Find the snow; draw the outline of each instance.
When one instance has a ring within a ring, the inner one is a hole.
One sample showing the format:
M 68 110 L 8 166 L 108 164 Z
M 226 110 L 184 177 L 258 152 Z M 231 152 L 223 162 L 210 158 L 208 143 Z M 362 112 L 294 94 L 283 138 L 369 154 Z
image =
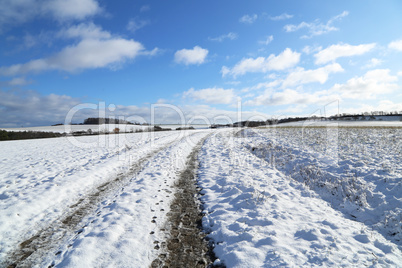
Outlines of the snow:
M 309 127 L 313 126 L 318 127 L 325 127 L 329 126 L 334 127 L 402 127 L 402 121 L 398 120 L 386 120 L 382 121 L 380 120 L 376 121 L 360 120 L 353 121 L 355 120 L 346 121 L 338 120 L 340 121 L 332 120 L 306 120 L 304 121 L 292 122 L 275 125 L 272 127 Z
M 184 166 L 186 159 L 198 142 L 207 137 L 199 155 L 198 184 L 202 189 L 200 195 L 204 215 L 202 225 L 214 245 L 215 265 L 224 264 L 228 267 L 255 267 L 300 266 L 349 267 L 402 267 L 402 169 L 401 164 L 402 128 L 386 127 L 319 127 L 315 128 L 293 127 L 289 126 L 241 130 L 231 129 L 154 132 L 88 136 L 0 142 L 0 263 L 8 258 L 18 245 L 43 230 L 52 230 L 54 238 L 49 245 L 31 256 L 32 267 L 146 267 L 161 253 L 160 245 L 166 240 L 165 223 L 175 191 L 175 182 Z M 92 210 L 88 210 L 77 226 L 64 230 L 58 222 L 75 211 L 74 206 L 116 178 L 122 178 L 101 197 Z
M 112 133 L 115 128 L 119 128 L 121 132 L 134 132 L 140 130 L 144 130 L 142 131 L 148 130 L 151 126 L 134 125 L 128 124 L 102 124 L 98 125 L 68 125 L 46 126 L 31 127 L 9 128 L 1 128 L 1 130 L 14 131 L 34 131 L 47 132 L 64 133 L 68 133 L 82 131 L 88 131 L 89 129 L 93 132 Z
M 319 195 L 304 184 L 292 178 L 285 173 L 271 166 L 268 162 L 254 154 L 249 147 L 250 142 L 264 137 L 247 130 L 244 134 L 246 138 L 241 135 L 217 135 L 206 142 L 200 155 L 199 183 L 202 190 L 205 216 L 202 224 L 215 244 L 214 251 L 221 262 L 229 267 L 326 266 L 346 267 L 355 266 L 402 266 L 402 254 L 399 246 L 385 238 L 382 234 L 360 222 L 351 220 L 329 203 L 321 199 Z
M 252 149 L 253 153 L 269 162 L 287 175 L 307 185 L 318 193 L 321 197 L 346 214 L 378 230 L 390 239 L 402 245 L 402 168 L 401 164 L 402 134 L 402 128 L 309 128 L 273 129 L 259 130 L 252 137 L 247 146 Z
M 78 137 L 68 137 L 36 140 L 6 141 L 0 143 L 0 194 L 1 198 L 0 209 L 2 211 L 0 219 L 0 260 L 4 259 L 7 253 L 18 244 L 34 235 L 40 230 L 56 219 L 61 217 L 70 210 L 70 206 L 102 184 L 127 171 L 131 164 L 149 153 L 190 135 L 199 135 L 197 131 L 173 131 L 171 132 L 147 132 L 132 134 L 106 135 Z M 172 167 L 180 168 L 180 154 L 177 161 L 174 157 L 168 158 Z M 156 162 L 154 165 L 159 168 L 147 172 L 152 176 L 160 175 L 160 165 Z M 139 182 L 148 183 L 144 178 L 134 184 L 134 188 L 142 186 Z M 191 145 L 192 138 L 184 139 L 186 145 Z M 149 192 L 141 190 L 142 196 L 148 196 Z M 202 131 L 203 135 L 209 131 Z
M 166 213 L 169 209 L 169 204 L 173 197 L 171 191 L 178 174 L 184 167 L 182 160 L 187 158 L 192 149 L 187 140 L 184 139 L 155 156 L 136 177 L 133 181 L 113 197 L 108 205 L 100 207 L 96 215 L 86 219 L 87 224 L 85 230 L 69 242 L 73 247 L 65 246 L 59 250 L 64 252 L 53 262 L 59 267 L 98 267 L 100 263 L 104 267 L 148 267 L 158 254 L 155 242 L 164 240 L 163 234 L 160 230 L 166 220 Z M 208 134 L 207 132 L 198 132 L 192 138 L 192 142 L 196 143 Z

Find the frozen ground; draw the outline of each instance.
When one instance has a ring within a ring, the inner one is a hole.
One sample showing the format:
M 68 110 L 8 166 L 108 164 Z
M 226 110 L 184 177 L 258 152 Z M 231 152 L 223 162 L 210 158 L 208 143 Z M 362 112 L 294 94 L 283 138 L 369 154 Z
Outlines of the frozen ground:
M 338 127 L 336 126 L 343 127 L 402 127 L 402 121 L 398 120 L 399 121 L 385 121 L 387 120 L 381 121 L 382 120 L 376 121 L 368 121 L 364 120 L 358 121 L 360 120 L 354 121 L 339 121 L 331 120 L 333 121 L 323 120 L 324 121 L 318 120 L 309 120 L 305 121 L 293 122 L 288 123 L 284 123 L 276 125 L 276 127 L 306 127 L 313 126 L 320 127 L 318 126 L 327 127 Z
M 368 133 L 366 128 L 358 128 L 350 133 L 341 128 L 335 133 L 332 128 L 319 128 L 300 135 L 301 128 L 275 128 L 238 131 L 233 129 L 180 131 L 75 137 L 0 142 L 0 263 L 12 263 L 17 259 L 21 259 L 20 266 L 43 267 L 147 267 L 161 254 L 169 241 L 165 230 L 168 213 L 176 191 L 178 178 L 187 165 L 186 160 L 200 141 L 207 138 L 199 153 L 198 185 L 202 188 L 201 198 L 204 215 L 202 224 L 214 245 L 214 252 L 218 258 L 214 263 L 234 267 L 317 266 L 359 266 L 402 267 L 400 232 L 401 212 L 401 129 L 377 128 Z
M 229 267 L 275 267 L 282 266 L 289 267 L 312 266 L 355 267 L 373 266 L 386 267 L 397 267 L 402 265 L 402 255 L 399 241 L 392 242 L 377 231 L 361 222 L 351 219 L 329 203 L 325 201 L 305 183 L 292 178 L 290 173 L 271 165 L 266 157 L 261 157 L 261 150 L 266 150 L 272 136 L 267 136 L 262 129 L 258 134 L 251 130 L 246 130 L 236 135 L 217 135 L 207 141 L 200 156 L 199 183 L 202 190 L 205 216 L 203 220 L 203 227 L 209 232 L 209 236 L 215 243 L 215 252 L 219 259 L 216 264 L 222 262 Z M 397 214 L 400 218 L 400 196 L 387 199 Z M 292 135 L 281 138 L 281 134 L 276 141 L 280 146 L 285 139 L 292 139 Z M 356 209 L 355 205 L 345 201 L 343 205 Z M 300 155 L 293 151 L 291 156 L 297 159 Z M 391 191 L 386 194 L 400 194 L 400 192 Z M 259 147 L 249 146 L 254 143 L 258 143 Z M 310 155 L 313 162 L 316 156 Z M 396 202 L 390 201 L 397 198 Z M 254 148 L 260 148 L 259 152 Z
M 344 127 L 336 128 L 331 127 L 327 128 L 305 128 L 275 129 L 269 128 L 251 133 L 247 146 L 253 153 L 274 167 L 296 180 L 303 183 L 316 192 L 324 199 L 353 219 L 357 220 L 379 231 L 398 244 L 402 246 L 402 164 L 402 128 L 386 127 Z

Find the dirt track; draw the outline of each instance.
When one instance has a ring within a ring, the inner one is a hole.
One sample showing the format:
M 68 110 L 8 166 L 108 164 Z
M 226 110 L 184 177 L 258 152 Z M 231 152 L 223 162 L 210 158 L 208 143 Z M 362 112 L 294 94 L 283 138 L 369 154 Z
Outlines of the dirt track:
M 198 164 L 197 156 L 205 140 L 202 140 L 193 150 L 186 162 L 186 169 L 181 173 L 179 178 L 175 184 L 175 197 L 170 207 L 170 212 L 167 213 L 168 221 L 163 230 L 166 234 L 166 242 L 157 243 L 157 247 L 160 247 L 161 253 L 158 258 L 153 261 L 151 265 L 152 268 L 161 267 L 213 267 L 214 255 L 206 240 L 206 234 L 202 232 L 202 214 L 200 208 L 201 203 L 198 199 L 199 189 L 196 184 L 196 172 Z

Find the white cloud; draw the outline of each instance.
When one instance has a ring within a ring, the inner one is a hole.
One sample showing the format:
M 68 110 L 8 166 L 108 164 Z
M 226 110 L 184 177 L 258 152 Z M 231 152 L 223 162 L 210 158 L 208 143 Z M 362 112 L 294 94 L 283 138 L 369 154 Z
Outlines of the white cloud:
M 336 84 L 327 90 L 311 92 L 305 91 L 301 85 L 305 83 L 316 82 L 323 83 L 326 79 L 327 72 L 334 72 L 341 71 L 341 67 L 335 63 L 315 70 L 303 70 L 301 67 L 289 75 L 285 81 L 277 80 L 267 83 L 261 83 L 249 89 L 266 89 L 263 93 L 250 100 L 245 102 L 245 106 L 282 105 L 311 105 L 309 104 L 325 105 L 336 100 L 353 100 L 357 105 L 362 103 L 361 100 L 373 99 L 378 99 L 379 95 L 391 94 L 400 88 L 398 84 L 398 77 L 391 75 L 389 69 L 377 69 L 366 72 L 363 76 L 351 78 L 345 84 Z M 284 87 L 293 85 L 298 86 L 296 90 L 287 88 Z M 390 106 L 387 110 L 396 110 L 399 106 Z M 374 109 L 361 109 L 359 111 L 370 111 Z M 282 83 L 283 89 L 277 88 Z M 327 70 L 322 69 L 327 68 Z
M 313 70 L 306 70 L 303 68 L 298 68 L 294 71 L 292 71 L 282 83 L 282 87 L 298 86 L 299 85 L 309 83 L 318 82 L 323 85 L 328 79 L 329 73 L 335 73 L 344 71 L 342 67 L 338 63 L 333 63 L 317 69 Z
M 6 26 L 20 24 L 25 22 L 31 19 L 40 12 L 34 7 L 37 5 L 37 1 L 33 0 L 22 1 L 8 0 L 3 0 L 0 5 L 0 32 L 2 32 Z
M 64 123 L 67 114 L 75 105 L 82 103 L 80 99 L 64 95 L 58 95 L 54 94 L 46 95 L 41 95 L 34 91 L 4 91 L 0 89 L 0 108 L 3 112 L 0 118 L 0 127 L 40 126 L 44 126 L 59 123 Z M 182 106 L 166 105 L 160 99 L 155 105 L 155 115 L 157 124 L 165 123 L 171 123 L 175 124 L 181 121 L 181 113 L 186 121 L 190 120 L 193 122 L 208 123 L 231 123 L 252 118 L 263 118 L 267 119 L 269 117 L 263 113 L 242 111 L 240 119 L 238 111 L 219 110 L 213 107 L 206 105 L 194 105 Z M 106 109 L 106 116 L 124 117 L 124 119 L 150 123 L 151 112 L 149 106 L 146 107 L 115 105 L 116 109 L 112 112 Z M 89 117 L 94 117 L 98 116 L 99 111 L 94 109 L 82 109 L 73 118 L 73 122 L 78 123 Z M 158 108 L 158 104 L 166 106 Z
M 243 59 L 238 63 L 231 69 L 225 66 L 223 66 L 221 71 L 223 76 L 230 74 L 235 77 L 239 75 L 243 75 L 249 72 L 260 72 L 265 73 L 269 71 L 276 70 L 284 70 L 294 66 L 300 61 L 300 53 L 294 52 L 291 49 L 287 48 L 277 56 L 272 54 L 268 57 L 249 58 Z
M 383 62 L 384 61 L 376 58 L 372 58 L 365 66 L 362 67 L 364 68 L 368 68 L 368 69 L 376 67 L 379 65 L 381 65 Z
M 250 24 L 254 23 L 257 19 L 258 17 L 256 14 L 250 15 L 247 14 L 247 15 L 242 16 L 239 20 L 241 23 Z
M 148 5 L 143 5 L 142 7 L 141 5 L 140 12 L 145 12 L 150 10 L 150 6 Z
M 267 45 L 273 41 L 274 40 L 273 35 L 269 35 L 271 36 L 266 36 L 268 37 L 264 40 L 262 41 L 259 41 L 259 44 L 266 45 Z
M 309 55 L 315 52 L 317 52 L 323 49 L 322 48 L 321 46 L 305 46 L 302 50 L 305 54 Z
M 79 103 L 79 100 L 69 96 L 52 94 L 45 96 L 39 94 L 33 91 L 4 91 L 0 90 L 0 107 L 3 116 L 0 119 L 0 125 L 7 127 L 19 127 L 22 125 L 26 126 L 33 125 L 51 125 L 51 124 L 64 122 L 64 119 L 67 113 L 71 108 Z
M 209 88 L 197 90 L 194 90 L 192 87 L 191 89 L 183 93 L 183 97 L 188 97 L 196 100 L 200 100 L 206 102 L 206 103 L 217 104 L 229 104 L 233 103 L 236 99 L 233 89 L 213 88 Z
M 70 27 L 66 29 L 60 31 L 58 34 L 59 37 L 68 38 L 90 39 L 108 39 L 112 37 L 110 33 L 106 31 L 105 31 L 100 27 L 91 22 L 89 23 L 83 23 L 76 25 Z
M 82 20 L 98 14 L 102 12 L 102 9 L 96 0 L 2 0 L 0 6 L 0 32 L 9 27 L 28 22 L 36 17 L 50 18 L 57 21 L 70 20 Z
M 336 94 L 331 95 L 326 91 L 321 91 L 312 93 L 304 92 L 299 92 L 295 90 L 290 89 L 286 89 L 281 91 L 276 91 L 269 89 L 264 92 L 264 94 L 260 95 L 252 100 L 245 102 L 245 106 L 251 106 L 274 105 L 283 105 L 306 104 L 312 104 L 314 103 L 319 104 L 323 104 L 328 103 L 339 98 Z
M 23 86 L 27 85 L 32 84 L 32 81 L 31 80 L 27 80 L 23 77 L 16 77 L 14 78 L 8 82 L 8 85 L 13 86 Z
M 150 23 L 148 20 L 142 20 L 137 18 L 134 18 L 130 19 L 126 27 L 128 31 L 134 32 L 144 27 Z
M 18 75 L 32 72 L 37 73 L 50 70 L 58 70 L 72 72 L 85 69 L 89 69 L 109 67 L 113 69 L 117 68 L 124 62 L 135 58 L 140 55 L 145 55 L 152 56 L 157 54 L 160 50 L 156 48 L 150 51 L 146 51 L 142 44 L 131 39 L 125 39 L 117 36 L 113 36 L 108 32 L 97 26 L 92 23 L 82 23 L 60 31 L 56 36 L 64 38 L 75 38 L 81 40 L 77 43 L 66 47 L 59 52 L 46 58 L 35 59 L 26 63 L 0 67 L 0 75 L 9 76 Z
M 313 22 L 308 23 L 306 22 L 301 22 L 301 23 L 297 25 L 291 24 L 285 25 L 284 28 L 286 32 L 294 32 L 305 28 L 309 31 L 309 35 L 303 35 L 302 38 L 311 38 L 311 37 L 320 35 L 339 30 L 339 29 L 333 26 L 334 22 L 341 19 L 349 14 L 348 11 L 345 11 L 340 14 L 331 18 L 327 23 L 323 24 L 317 20 Z
M 378 111 L 391 112 L 398 111 L 398 112 L 402 111 L 402 103 L 395 103 L 390 100 L 380 100 L 376 105 L 362 104 L 356 107 L 342 109 L 342 112 L 346 113 L 355 114 L 356 114 L 364 112 Z
M 274 21 L 284 20 L 288 19 L 293 18 L 293 15 L 290 15 L 286 13 L 284 13 L 282 14 L 277 16 L 271 17 L 269 18 Z
M 132 59 L 141 54 L 144 49 L 141 44 L 133 40 L 128 40 L 120 38 L 116 38 L 112 39 L 106 40 L 87 39 L 83 40 L 76 45 L 70 46 L 65 48 L 61 51 L 53 56 L 48 58 L 33 60 L 24 64 L 17 64 L 7 67 L 0 67 L 0 74 L 10 76 L 34 72 L 36 73 L 49 70 L 61 70 L 71 72 L 84 69 L 89 69 L 115 66 L 124 62 L 125 60 Z
M 318 64 L 324 64 L 331 61 L 335 61 L 338 58 L 343 57 L 347 57 L 365 54 L 366 53 L 375 48 L 376 44 L 374 43 L 370 43 L 372 44 L 363 44 L 354 46 L 352 45 L 346 44 L 342 44 L 332 45 L 320 51 L 313 56 L 316 58 L 315 63 Z
M 229 32 L 228 34 L 224 34 L 220 36 L 213 38 L 209 37 L 208 39 L 211 41 L 223 42 L 225 39 L 234 40 L 238 38 L 238 34 L 237 33 Z
M 204 63 L 206 58 L 208 54 L 208 50 L 202 48 L 198 46 L 196 46 L 192 49 L 182 49 L 177 51 L 174 56 L 174 61 L 177 63 L 181 63 L 186 65 L 195 64 L 200 64 Z
M 399 41 L 394 41 L 390 43 L 389 43 L 388 47 L 392 49 L 399 50 L 397 51 L 402 51 L 402 40 L 397 40 Z
M 340 93 L 343 98 L 355 99 L 359 100 L 364 99 L 374 99 L 378 95 L 390 93 L 394 92 L 399 87 L 397 83 L 399 77 L 390 75 L 390 69 L 377 69 L 375 70 L 370 70 L 364 75 L 360 77 L 355 77 L 350 79 L 344 84 L 335 84 L 331 89 L 332 92 Z
M 181 108 L 187 120 L 194 118 L 206 118 L 208 123 L 217 123 L 232 124 L 232 123 L 250 119 L 251 120 L 266 120 L 270 117 L 263 113 L 258 112 L 254 111 L 251 112 L 247 111 L 243 111 L 240 113 L 241 117 L 239 117 L 239 112 L 237 111 L 220 110 L 206 105 L 193 105 L 189 106 L 180 107 Z
M 55 0 L 51 1 L 44 1 L 43 8 L 44 10 L 49 12 L 54 18 L 58 20 L 73 19 L 77 19 L 82 20 L 89 16 L 92 16 L 100 12 L 101 12 L 101 8 L 96 0 Z

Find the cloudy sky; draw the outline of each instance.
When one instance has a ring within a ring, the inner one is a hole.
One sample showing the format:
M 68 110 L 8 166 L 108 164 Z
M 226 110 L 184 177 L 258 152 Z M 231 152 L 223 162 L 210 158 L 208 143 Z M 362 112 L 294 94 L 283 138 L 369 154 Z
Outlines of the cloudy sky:
M 137 121 L 150 121 L 151 110 L 156 116 L 155 123 L 178 123 L 181 115 L 187 120 L 233 121 L 251 119 L 318 114 L 329 115 L 336 113 L 339 102 L 340 112 L 356 113 L 367 111 L 402 111 L 402 15 L 402 2 L 397 0 L 313 1 L 286 0 L 280 1 L 257 0 L 253 1 L 219 0 L 192 1 L 122 0 L 116 1 L 94 0 L 0 0 L 0 127 L 11 127 L 46 125 L 64 122 L 66 116 L 76 104 L 88 108 L 75 114 L 73 120 L 80 122 L 84 116 L 93 115 L 95 106 L 105 106 L 106 114 L 133 118 Z

